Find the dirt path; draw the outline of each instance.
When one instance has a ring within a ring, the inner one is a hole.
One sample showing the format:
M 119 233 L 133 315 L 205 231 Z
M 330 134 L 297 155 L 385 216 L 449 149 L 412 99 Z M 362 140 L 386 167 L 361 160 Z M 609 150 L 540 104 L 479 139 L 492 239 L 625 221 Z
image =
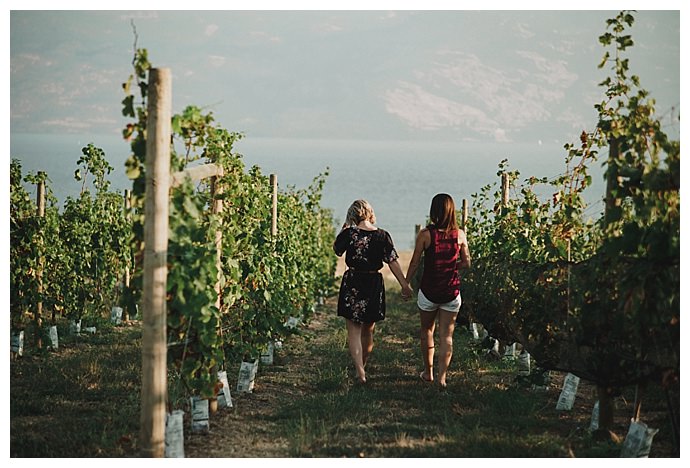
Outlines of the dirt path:
M 483 457 L 619 457 L 620 446 L 595 443 L 587 432 L 596 393 L 592 384 L 581 381 L 573 411 L 556 411 L 564 373 L 553 373 L 549 386 L 536 390 L 518 378 L 515 361 L 491 359 L 465 328 L 456 328 L 448 391 L 421 381 L 416 304 L 400 300 L 398 287 L 392 283 L 387 293 L 387 319 L 376 326 L 374 351 L 367 368 L 367 386 L 355 385 L 343 319 L 336 316 L 334 297 L 318 308 L 312 321 L 288 339 L 274 357 L 274 365 L 259 367 L 254 394 L 235 393 L 239 362 L 227 369 L 235 407 L 211 414 L 209 434 L 191 434 L 188 408 L 184 430 L 186 456 L 192 458 L 333 457 Z M 140 457 L 137 438 L 140 428 L 141 325 L 135 322 L 96 335 L 66 336 L 57 352 L 27 355 L 10 363 L 10 444 L 12 457 Z M 657 430 L 650 457 L 677 457 L 664 394 L 650 385 L 643 394 L 642 421 Z M 615 399 L 615 432 L 623 439 L 629 427 L 634 399 L 634 387 Z
M 228 369 L 228 378 L 233 400 L 233 408 L 221 409 L 210 417 L 210 430 L 208 434 L 189 434 L 187 430 L 188 422 L 185 428 L 185 457 L 290 457 L 289 442 L 282 434 L 279 425 L 273 418 L 278 409 L 314 389 L 303 377 L 314 372 L 317 365 L 306 346 L 304 336 L 312 337 L 312 345 L 326 338 L 326 319 L 333 310 L 333 305 L 330 300 L 325 307 L 321 307 L 303 335 L 290 337 L 282 349 L 274 351 L 274 365 L 266 366 L 260 365 L 252 394 L 235 392 L 239 365 L 234 369 Z
M 368 366 L 368 383 L 364 387 L 355 385 L 342 320 L 335 315 L 335 297 L 318 309 L 314 319 L 299 334 L 286 340 L 282 350 L 276 352 L 273 366 L 260 366 L 253 394 L 232 393 L 235 406 L 211 415 L 209 434 L 190 434 L 185 423 L 185 457 L 237 458 L 253 457 L 619 457 L 620 446 L 592 442 L 588 429 L 596 392 L 591 383 L 581 382 L 573 411 L 557 411 L 555 407 L 565 374 L 553 372 L 550 384 L 545 388 L 536 390 L 518 381 L 515 362 L 489 359 L 464 329 L 456 329 L 454 357 L 449 374 L 449 389 L 444 392 L 420 381 L 416 314 L 414 304 L 401 302 L 395 295 L 397 288 L 388 292 L 389 313 L 386 320 L 377 324 L 374 353 Z M 673 457 L 673 442 L 665 406 L 659 398 L 645 403 L 644 422 L 660 430 L 654 440 L 651 457 Z M 616 402 L 616 432 L 622 439 L 626 435 L 633 402 L 630 394 L 624 394 Z M 238 366 L 228 370 L 230 388 L 235 389 Z
M 323 306 L 318 308 L 316 316 L 302 332 L 302 336 L 289 337 L 282 350 L 276 350 L 273 365 L 265 367 L 261 366 L 257 377 L 254 391 L 250 394 L 242 394 L 235 392 L 238 368 L 227 370 L 234 404 L 233 409 L 222 409 L 210 417 L 210 430 L 208 434 L 190 434 L 187 430 L 189 423 L 185 425 L 185 456 L 191 457 L 291 457 L 289 441 L 282 435 L 280 426 L 273 417 L 279 408 L 314 390 L 314 384 L 303 377 L 318 372 L 320 362 L 310 351 L 323 345 L 332 338 L 334 322 L 336 327 L 343 324 L 335 317 L 336 298 L 329 298 Z M 404 251 L 399 253 L 401 265 L 407 266 L 412 252 Z M 388 269 L 382 271 L 386 283 L 394 283 L 395 279 Z M 345 268 L 344 257 L 339 257 L 336 274 L 341 275 Z

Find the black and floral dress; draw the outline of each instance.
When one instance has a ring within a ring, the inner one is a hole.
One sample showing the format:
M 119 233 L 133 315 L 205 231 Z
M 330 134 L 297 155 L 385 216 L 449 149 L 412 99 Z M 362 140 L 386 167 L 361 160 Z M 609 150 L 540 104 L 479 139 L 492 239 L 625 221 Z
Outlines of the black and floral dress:
M 383 267 L 383 263 L 389 263 L 399 258 L 390 235 L 387 231 L 380 229 L 373 231 L 364 230 L 357 227 L 349 227 L 340 232 L 335 241 L 334 246 L 335 253 L 339 256 L 346 252 L 345 260 L 348 267 L 343 276 L 339 296 L 337 314 L 356 323 L 372 323 L 385 319 L 385 289 L 382 274 L 378 271 Z

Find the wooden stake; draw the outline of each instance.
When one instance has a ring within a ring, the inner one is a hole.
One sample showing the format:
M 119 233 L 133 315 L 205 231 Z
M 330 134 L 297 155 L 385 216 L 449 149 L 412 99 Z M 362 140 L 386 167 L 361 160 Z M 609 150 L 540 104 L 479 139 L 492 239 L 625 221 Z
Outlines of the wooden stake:
M 131 192 L 128 188 L 124 192 L 124 200 L 125 216 L 127 221 L 130 221 L 131 197 Z M 125 267 L 124 284 L 125 288 L 130 288 L 130 283 L 131 275 L 129 261 L 128 261 Z
M 177 187 L 183 184 L 188 177 L 194 183 L 207 178 L 222 175 L 223 171 L 223 168 L 213 163 L 206 163 L 208 164 L 190 167 L 178 172 L 171 174 L 170 187 Z
M 607 225 L 612 221 L 612 209 L 620 205 L 620 199 L 613 197 L 613 190 L 617 187 L 618 176 L 617 171 L 613 170 L 616 166 L 615 162 L 618 158 L 620 149 L 618 140 L 612 139 L 609 143 L 609 152 L 607 172 L 607 181 L 605 199 L 604 223 Z M 612 396 L 606 387 L 598 385 L 597 388 L 598 392 L 600 409 L 599 418 L 599 427 L 602 432 L 612 433 L 614 421 L 614 404 Z
M 142 379 L 140 443 L 143 457 L 164 457 L 165 445 L 165 425 L 167 389 L 166 304 L 167 258 L 170 168 L 171 124 L 171 69 L 161 68 L 149 70 L 149 92 L 146 152 L 146 169 L 143 290 Z
M 613 138 L 609 143 L 608 167 L 606 176 L 607 180 L 605 200 L 604 224 L 607 225 L 612 221 L 613 209 L 620 206 L 620 199 L 613 196 L 613 191 L 617 186 L 620 180 L 615 168 L 616 166 L 615 161 L 618 159 L 620 152 L 619 142 Z M 614 402 L 611 393 L 611 389 L 601 384 L 597 384 L 597 393 L 599 401 L 599 428 L 597 432 L 597 438 L 600 439 L 617 441 L 618 436 L 612 432 L 614 421 Z M 639 411 L 641 403 L 636 397 L 634 418 L 639 417 Z M 604 320 L 609 319 L 609 316 L 604 316 Z
M 217 280 L 215 285 L 216 299 L 215 305 L 218 310 L 221 310 L 222 300 L 222 290 L 221 286 L 222 270 L 222 225 L 218 229 L 215 233 L 216 265 L 217 269 Z M 211 188 L 213 201 L 212 212 L 217 215 L 223 212 L 223 200 L 215 198 L 222 193 L 222 188 L 220 183 L 220 179 L 223 175 L 223 169 L 219 165 L 217 175 L 212 178 Z M 215 395 L 209 399 L 209 414 L 215 414 L 218 410 L 217 396 Z M 217 380 L 218 366 L 214 366 L 212 370 L 212 374 Z M 217 329 L 217 335 L 222 336 L 222 327 L 220 322 Z
M 45 217 L 45 181 L 41 180 L 37 186 L 37 212 L 39 217 Z M 42 172 L 37 173 L 39 176 L 45 174 Z
M 507 207 L 509 200 L 509 178 L 507 173 L 502 173 L 502 205 L 503 207 Z
M 635 387 L 635 397 L 633 413 L 633 421 L 640 421 L 641 410 L 642 396 L 642 389 L 639 383 Z
M 37 185 L 37 216 L 41 218 L 45 217 L 45 182 L 42 177 L 40 181 Z M 42 350 L 43 347 L 41 334 L 42 324 L 42 307 L 43 303 L 40 299 L 36 304 L 35 319 L 37 338 L 37 347 Z M 42 254 L 44 246 L 42 244 L 39 263 L 39 267 L 37 271 L 38 289 L 38 295 L 42 294 L 43 290 L 42 278 L 43 272 L 43 265 L 44 259 Z M 42 171 L 37 174 L 40 176 L 44 174 Z
M 463 199 L 462 202 L 462 215 L 461 224 L 462 230 L 466 232 L 466 229 L 468 217 L 468 204 L 467 199 Z
M 567 239 L 567 260 L 568 264 L 567 269 L 567 298 L 566 319 L 566 323 L 567 325 L 571 309 L 570 305 L 571 285 L 571 239 Z
M 271 235 L 274 239 L 277 235 L 277 174 L 270 174 L 270 182 L 272 189 L 272 216 L 271 231 Z
M 222 303 L 221 300 L 221 287 L 222 265 L 222 227 L 219 227 L 215 234 L 216 260 L 216 264 L 218 272 L 217 281 L 215 287 L 217 297 L 215 306 L 220 309 Z M 223 200 L 214 198 L 218 195 L 222 194 L 222 189 L 219 183 L 219 179 L 223 176 L 223 169 L 219 167 L 217 176 L 213 177 L 212 184 L 212 195 L 214 200 L 212 210 L 213 214 L 220 214 L 223 210 Z
M 129 189 L 124 189 L 124 204 L 125 218 L 127 222 L 130 222 L 131 196 Z M 123 287 L 124 291 L 128 291 L 130 287 L 130 282 L 131 276 L 130 265 L 131 257 L 127 259 L 123 280 Z M 128 322 L 129 318 L 129 311 L 127 306 L 123 303 L 123 320 Z

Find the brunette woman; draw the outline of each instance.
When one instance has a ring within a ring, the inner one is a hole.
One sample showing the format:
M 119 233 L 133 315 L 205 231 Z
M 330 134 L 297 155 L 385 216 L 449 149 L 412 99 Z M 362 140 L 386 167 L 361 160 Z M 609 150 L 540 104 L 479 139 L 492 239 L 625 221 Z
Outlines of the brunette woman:
M 453 333 L 458 312 L 461 304 L 459 268 L 469 268 L 471 261 L 466 235 L 457 225 L 455 205 L 451 196 L 447 194 L 437 194 L 432 200 L 430 210 L 430 224 L 420 231 L 416 239 L 415 248 L 407 271 L 406 280 L 411 280 L 420 264 L 422 253 L 424 253 L 424 267 L 417 302 L 420 313 L 421 330 L 420 335 L 420 344 L 424 368 L 419 377 L 426 382 L 434 382 L 433 364 L 434 360 L 434 333 L 437 317 L 439 330 L 438 383 L 442 388 L 446 387 L 447 372 L 452 356 Z

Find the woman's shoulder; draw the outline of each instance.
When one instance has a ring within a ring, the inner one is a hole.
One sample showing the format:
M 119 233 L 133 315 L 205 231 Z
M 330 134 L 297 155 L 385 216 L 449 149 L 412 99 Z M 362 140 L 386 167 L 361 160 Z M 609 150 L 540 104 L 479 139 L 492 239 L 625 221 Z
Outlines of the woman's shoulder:
M 430 226 L 428 226 L 421 229 L 420 230 L 417 235 L 419 236 L 426 237 L 430 237 L 431 229 L 433 228 Z
M 347 237 L 351 236 L 354 230 L 355 229 L 351 226 L 344 226 L 340 232 L 338 233 L 337 237 Z
M 379 228 L 375 231 L 373 231 L 373 234 L 378 241 L 388 242 L 393 243 L 393 241 L 392 237 L 388 231 L 384 229 L 380 228 Z
M 458 241 L 460 244 L 465 243 L 467 243 L 467 237 L 465 232 L 463 229 L 459 228 L 457 231 Z
M 417 241 L 422 241 L 423 245 L 425 249 L 431 241 L 431 232 L 429 227 L 428 226 L 424 228 L 423 228 L 418 232 L 417 237 Z

